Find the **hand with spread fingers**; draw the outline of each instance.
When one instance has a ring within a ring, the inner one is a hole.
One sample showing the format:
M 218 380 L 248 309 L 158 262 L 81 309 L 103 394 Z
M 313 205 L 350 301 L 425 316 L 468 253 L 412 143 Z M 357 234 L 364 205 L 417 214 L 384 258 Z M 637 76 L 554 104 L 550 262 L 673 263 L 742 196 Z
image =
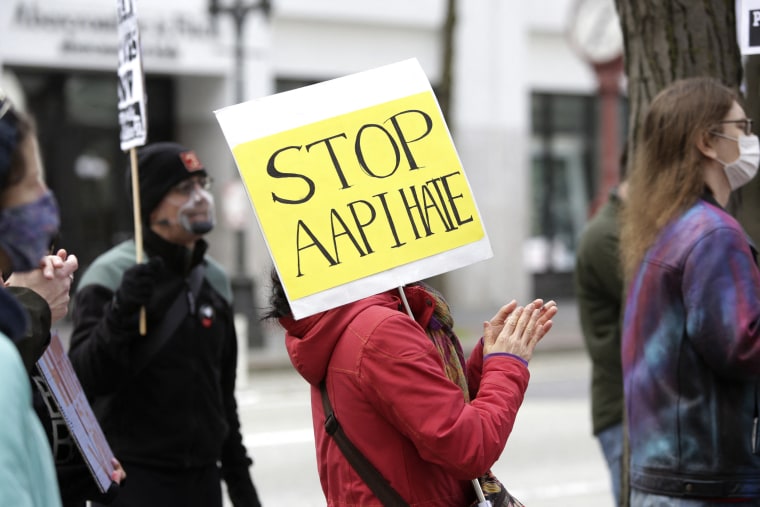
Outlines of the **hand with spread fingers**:
M 550 301 L 544 304 L 542 299 L 537 299 L 524 307 L 518 306 L 514 300 L 502 307 L 490 321 L 484 322 L 484 331 L 483 354 L 502 352 L 516 355 L 528 361 L 531 359 L 535 347 L 551 328 L 553 324 L 551 320 L 558 310 L 556 302 Z

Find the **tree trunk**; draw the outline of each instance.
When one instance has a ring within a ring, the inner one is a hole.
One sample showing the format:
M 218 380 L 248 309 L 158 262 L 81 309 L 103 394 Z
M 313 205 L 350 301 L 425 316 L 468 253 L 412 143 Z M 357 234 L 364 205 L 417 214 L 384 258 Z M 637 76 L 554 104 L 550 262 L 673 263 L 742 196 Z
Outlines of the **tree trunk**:
M 633 159 L 633 150 L 639 124 L 650 102 L 658 92 L 675 80 L 695 76 L 712 76 L 719 79 L 728 86 L 738 90 L 742 77 L 740 52 L 737 44 L 734 0 L 615 0 L 623 33 L 630 109 L 629 124 L 629 161 Z
M 438 99 L 441 110 L 445 120 L 450 124 L 450 115 L 452 91 L 452 75 L 454 60 L 454 37 L 457 13 L 456 4 L 456 0 L 447 0 L 446 15 L 442 32 L 442 63 L 441 80 L 438 87 Z
M 760 244 L 760 175 L 732 194 L 732 210 L 737 218 L 756 245 Z M 746 98 L 744 106 L 747 116 L 760 122 L 760 55 L 751 55 L 746 59 L 745 66 Z M 758 125 L 753 125 L 754 134 L 758 134 Z
M 628 80 L 629 112 L 628 155 L 629 166 L 634 157 L 635 143 L 639 126 L 649 104 L 657 93 L 675 80 L 696 76 L 713 76 L 735 90 L 739 90 L 742 78 L 741 55 L 737 44 L 734 0 L 615 0 L 623 34 L 625 54 L 625 70 Z M 629 506 L 629 486 L 627 478 L 628 445 L 624 445 L 624 467 L 621 506 Z
M 438 101 L 442 114 L 450 129 L 452 129 L 452 125 L 450 116 L 451 106 L 454 57 L 454 41 L 457 13 L 457 0 L 447 0 L 446 14 L 441 34 L 442 36 L 442 48 L 441 53 L 442 63 L 441 78 L 436 91 Z M 439 291 L 446 294 L 446 274 L 442 274 L 427 279 L 426 282 Z

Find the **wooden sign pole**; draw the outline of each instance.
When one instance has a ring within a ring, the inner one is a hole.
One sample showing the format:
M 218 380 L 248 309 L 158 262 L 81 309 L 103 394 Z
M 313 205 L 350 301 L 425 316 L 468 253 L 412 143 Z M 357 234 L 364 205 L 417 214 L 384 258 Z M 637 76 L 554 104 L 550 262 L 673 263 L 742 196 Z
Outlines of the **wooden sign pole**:
M 133 202 L 133 212 L 135 233 L 136 261 L 138 264 L 142 262 L 143 258 L 142 222 L 140 214 L 140 198 L 139 179 L 137 159 L 137 151 L 135 147 L 130 148 L 131 178 Z M 144 306 L 140 308 L 139 325 L 139 331 L 141 336 L 145 336 L 147 332 L 146 317 L 146 311 Z

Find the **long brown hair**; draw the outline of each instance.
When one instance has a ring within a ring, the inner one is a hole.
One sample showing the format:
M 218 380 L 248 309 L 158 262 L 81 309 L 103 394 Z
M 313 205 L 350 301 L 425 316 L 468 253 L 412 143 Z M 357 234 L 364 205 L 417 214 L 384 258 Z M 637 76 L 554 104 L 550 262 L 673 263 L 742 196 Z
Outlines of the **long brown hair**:
M 737 97 L 736 93 L 713 78 L 697 77 L 676 81 L 660 92 L 653 100 L 643 121 L 636 144 L 632 169 L 629 173 L 628 197 L 621 215 L 621 235 L 620 246 L 625 279 L 629 282 L 646 254 L 665 225 L 692 206 L 703 192 L 705 187 L 703 167 L 706 159 L 697 146 L 700 137 L 712 130 L 719 130 L 719 122 L 725 118 Z

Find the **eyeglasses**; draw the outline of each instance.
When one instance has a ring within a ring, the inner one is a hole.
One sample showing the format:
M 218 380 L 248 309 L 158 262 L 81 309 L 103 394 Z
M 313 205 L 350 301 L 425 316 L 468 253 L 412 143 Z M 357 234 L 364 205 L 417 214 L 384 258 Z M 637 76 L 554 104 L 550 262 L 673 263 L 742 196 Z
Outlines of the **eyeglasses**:
M 209 190 L 212 188 L 213 180 L 211 177 L 203 177 L 187 179 L 172 188 L 171 192 L 185 196 L 190 196 L 194 191 L 196 187 L 198 187 L 203 190 Z
M 719 123 L 735 123 L 741 127 L 745 135 L 752 135 L 753 130 L 752 127 L 752 119 L 748 118 L 732 120 L 725 120 L 717 122 Z

